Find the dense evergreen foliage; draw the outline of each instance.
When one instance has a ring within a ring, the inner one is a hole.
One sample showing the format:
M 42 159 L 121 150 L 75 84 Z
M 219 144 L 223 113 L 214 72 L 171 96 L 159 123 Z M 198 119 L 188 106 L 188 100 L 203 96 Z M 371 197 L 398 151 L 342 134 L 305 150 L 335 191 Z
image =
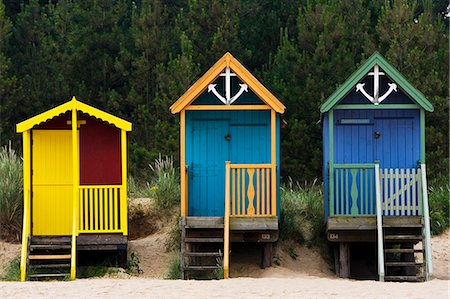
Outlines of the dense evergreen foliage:
M 80 100 L 132 121 L 135 127 L 130 136 L 130 171 L 139 178 L 143 169 L 161 153 L 178 157 L 178 117 L 170 114 L 168 107 L 225 52 L 229 51 L 254 73 L 287 107 L 286 118 L 288 125 L 282 132 L 282 175 L 302 181 L 321 176 L 322 148 L 319 106 L 373 51 L 379 51 L 415 86 L 434 104 L 436 112 L 427 115 L 427 143 L 429 174 L 434 177 L 448 172 L 448 21 L 444 16 L 448 1 L 414 0 L 357 0 L 339 1 L 313 0 L 305 1 L 233 0 L 229 1 L 209 0 L 176 1 L 160 0 L 108 0 L 86 1 L 62 0 L 3 0 L 0 5 L 0 146 L 12 139 L 14 147 L 19 148 L 20 138 L 15 132 L 15 123 L 69 100 L 74 94 Z

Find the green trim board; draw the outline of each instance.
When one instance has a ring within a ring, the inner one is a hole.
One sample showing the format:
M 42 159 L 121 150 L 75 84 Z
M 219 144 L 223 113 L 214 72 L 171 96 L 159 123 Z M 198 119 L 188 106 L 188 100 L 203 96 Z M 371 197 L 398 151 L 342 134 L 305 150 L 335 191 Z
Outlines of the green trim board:
M 338 104 L 332 108 L 335 109 L 341 109 L 339 110 L 348 109 L 418 109 L 422 107 L 420 105 L 412 104 L 391 104 L 383 105 L 363 104 Z
M 329 117 L 328 121 L 329 145 L 329 163 L 328 168 L 329 186 L 329 207 L 330 215 L 335 215 L 333 214 L 332 214 L 334 210 L 334 200 L 330 200 L 334 198 L 334 175 L 333 177 L 334 169 L 334 109 L 330 110 L 328 115 Z
M 425 164 L 425 141 L 425 113 L 424 109 L 420 109 L 420 159 L 422 164 Z
M 398 84 L 407 95 L 414 101 L 424 109 L 429 112 L 435 111 L 433 105 L 427 100 L 423 94 L 409 83 L 400 72 L 389 63 L 385 59 L 380 53 L 376 52 L 367 59 L 336 91 L 327 99 L 320 109 L 321 113 L 327 112 L 339 103 L 340 100 L 351 91 L 358 82 L 367 75 L 370 70 L 376 65 L 380 66 L 383 70 L 394 82 Z M 377 106 L 383 106 L 382 105 L 369 105 L 373 108 Z

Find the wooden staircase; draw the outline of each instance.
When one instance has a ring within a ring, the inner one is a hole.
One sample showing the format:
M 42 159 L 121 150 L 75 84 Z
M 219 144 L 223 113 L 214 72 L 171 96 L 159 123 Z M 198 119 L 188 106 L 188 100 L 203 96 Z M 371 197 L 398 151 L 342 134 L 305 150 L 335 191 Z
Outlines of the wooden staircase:
M 67 279 L 70 277 L 71 259 L 71 236 L 31 236 L 28 243 L 27 262 L 27 279 L 32 280 Z
M 403 217 L 405 221 L 399 221 L 400 219 L 394 219 L 397 221 L 388 221 L 388 217 L 384 217 L 383 221 L 384 255 L 384 262 L 386 274 L 385 281 L 393 281 L 398 282 L 402 281 L 411 282 L 421 282 L 426 280 L 426 269 L 425 242 L 423 234 L 423 217 L 417 217 L 416 221 L 411 221 L 412 217 Z
M 223 217 L 184 217 L 180 219 L 181 239 L 181 246 L 180 269 L 182 279 L 188 279 L 192 276 L 199 277 L 200 274 L 210 274 L 215 271 L 219 271 L 223 266 L 223 239 L 224 230 Z M 196 272 L 197 276 L 193 274 Z

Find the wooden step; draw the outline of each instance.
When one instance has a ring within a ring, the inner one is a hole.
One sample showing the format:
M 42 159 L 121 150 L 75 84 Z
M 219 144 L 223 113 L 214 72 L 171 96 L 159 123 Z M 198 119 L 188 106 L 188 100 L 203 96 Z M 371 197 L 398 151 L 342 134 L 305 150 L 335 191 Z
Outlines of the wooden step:
M 206 270 L 213 270 L 218 269 L 222 266 L 212 265 L 203 265 L 201 266 L 186 266 L 185 269 L 188 270 L 195 270 L 199 271 Z
M 58 255 L 29 255 L 29 259 L 32 260 L 45 260 L 62 259 L 70 259 L 71 257 L 71 255 L 69 254 L 62 254 Z
M 420 235 L 384 235 L 384 239 L 387 241 L 398 241 L 402 242 L 415 241 L 422 241 L 422 236 Z
M 425 281 L 425 277 L 421 276 L 385 276 L 385 281 L 402 282 L 421 282 Z
M 204 238 L 186 238 L 184 239 L 185 243 L 223 243 L 223 238 L 210 238 L 206 237 Z
M 185 228 L 188 229 L 209 229 L 213 228 L 222 229 L 224 228 L 224 218 L 222 217 L 195 217 L 189 216 L 191 217 L 186 217 L 186 221 Z
M 71 245 L 69 244 L 30 244 L 30 248 L 31 250 L 35 249 L 42 250 L 54 250 L 67 249 L 71 249 Z
M 414 249 L 396 248 L 388 248 L 384 250 L 386 254 L 387 253 L 419 253 L 424 251 L 421 249 Z
M 62 264 L 60 263 L 58 264 L 30 264 L 30 268 L 34 268 L 35 269 L 40 268 L 38 269 L 47 268 L 66 268 L 71 266 L 70 263 L 66 263 Z
M 394 262 L 385 262 L 385 266 L 392 267 L 399 267 L 416 266 L 421 266 L 424 264 L 422 263 L 413 262 L 405 261 L 396 261 Z
M 51 273 L 47 274 L 30 274 L 30 278 L 57 278 L 59 277 L 64 278 L 62 277 L 67 277 L 71 274 L 67 273 Z
M 223 253 L 219 252 L 185 252 L 184 255 L 188 257 L 190 256 L 193 257 L 211 257 L 218 256 L 216 257 L 223 256 Z
M 30 244 L 71 244 L 72 239 L 70 238 L 72 237 L 64 236 L 59 236 L 61 237 L 55 236 L 32 236 L 30 240 Z

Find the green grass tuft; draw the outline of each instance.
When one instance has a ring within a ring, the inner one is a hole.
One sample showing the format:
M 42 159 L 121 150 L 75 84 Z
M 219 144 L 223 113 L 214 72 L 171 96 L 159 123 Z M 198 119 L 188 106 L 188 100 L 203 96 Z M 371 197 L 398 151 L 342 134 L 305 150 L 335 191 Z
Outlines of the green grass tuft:
M 297 242 L 306 242 L 307 245 L 316 245 L 323 242 L 324 238 L 324 216 L 323 193 L 321 184 L 317 184 L 317 179 L 310 184 L 305 183 L 303 187 L 297 182 L 290 181 L 280 188 L 280 240 L 293 240 Z
M 178 255 L 171 260 L 168 272 L 165 276 L 165 279 L 172 280 L 176 280 L 181 278 L 180 265 L 180 258 Z
M 158 159 L 156 159 L 154 163 L 149 165 L 152 172 L 152 180 L 149 185 L 150 189 L 150 196 L 155 199 L 157 208 L 163 210 L 171 209 L 178 205 L 180 198 L 179 172 L 174 166 L 173 158 L 168 156 L 163 157 L 160 155 Z
M 449 217 L 450 195 L 450 188 L 449 184 L 448 177 L 441 177 L 431 182 L 428 190 L 429 194 L 430 223 L 431 229 L 431 233 L 434 235 L 438 235 L 445 231 L 449 226 Z
M 22 160 L 12 148 L 10 143 L 9 146 L 5 146 L 0 149 L 0 238 L 11 240 L 19 240 L 21 233 L 22 202 L 23 200 L 23 183 Z
M 20 281 L 21 274 L 20 267 L 20 258 L 15 258 L 17 259 L 12 260 L 8 266 L 7 267 L 3 277 L 1 277 L 1 280 L 10 281 Z

